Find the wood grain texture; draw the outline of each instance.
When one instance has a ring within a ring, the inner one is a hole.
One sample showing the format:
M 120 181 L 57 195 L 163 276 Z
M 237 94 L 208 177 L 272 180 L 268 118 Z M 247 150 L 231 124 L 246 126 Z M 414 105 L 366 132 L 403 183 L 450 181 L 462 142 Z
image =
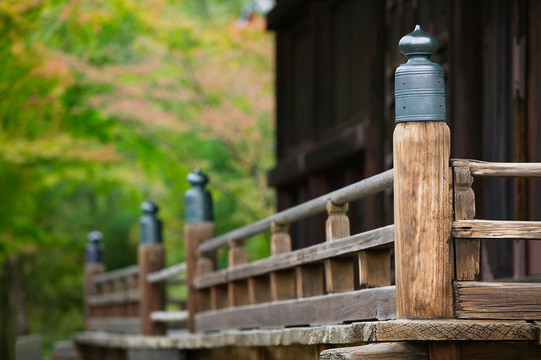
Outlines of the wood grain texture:
M 249 300 L 251 304 L 267 302 L 271 301 L 270 280 L 270 276 L 265 275 L 263 276 L 248 278 L 248 292 Z
M 375 289 L 368 289 L 345 293 L 335 294 L 299 299 L 280 301 L 221 310 L 204 312 L 196 314 L 197 331 L 266 327 L 327 324 L 337 324 L 347 321 L 370 319 L 389 319 L 395 317 L 395 287 L 383 287 Z
M 228 292 L 228 285 L 227 284 L 223 285 L 214 286 L 210 288 L 210 305 L 211 309 L 219 309 L 226 308 L 230 306 Z M 204 311 L 201 308 L 200 311 Z
M 270 241 L 271 251 L 271 255 L 276 255 L 289 252 L 291 251 L 291 239 L 289 233 L 289 225 L 281 225 L 274 222 L 271 225 L 272 236 Z
M 436 342 L 427 342 L 428 350 L 428 356 L 430 360 L 459 360 L 460 358 L 459 343 L 455 341 L 440 341 Z
M 307 265 L 301 266 L 295 268 L 296 282 L 296 290 L 298 298 L 315 296 L 319 295 L 323 295 L 325 292 L 325 282 L 324 269 L 322 264 L 315 264 L 311 265 Z
M 364 251 L 360 251 L 358 255 L 359 269 L 359 279 L 361 288 L 367 288 L 387 286 L 391 286 L 391 276 L 390 272 L 391 268 L 390 263 L 390 250 L 368 250 Z
M 393 137 L 393 147 L 395 178 L 394 183 L 395 251 L 396 266 L 397 314 L 400 318 L 421 319 L 450 318 L 453 314 L 452 307 L 453 249 L 450 236 L 452 218 L 451 175 L 449 164 L 450 138 L 449 129 L 444 122 L 409 122 L 396 124 Z
M 271 299 L 274 301 L 281 300 L 292 299 L 296 297 L 296 282 L 295 284 L 296 277 L 295 272 L 292 268 L 292 270 L 286 270 L 278 271 L 270 273 L 270 285 Z
M 511 283 L 458 281 L 454 283 L 455 291 L 456 317 L 464 319 L 514 319 L 537 320 L 541 320 L 541 284 L 537 283 Z
M 141 295 L 141 299 L 139 303 L 140 309 L 139 315 L 141 318 L 141 333 L 144 335 L 161 335 L 165 334 L 165 327 L 161 324 L 153 322 L 151 318 L 151 312 L 164 310 L 165 306 L 165 291 L 163 282 L 151 283 L 147 282 L 147 275 L 160 270 L 164 268 L 164 248 L 162 244 L 140 244 L 138 248 L 139 280 L 139 290 Z
M 326 207 L 328 216 L 326 222 L 326 241 L 331 241 L 343 238 L 350 236 L 350 225 L 348 216 L 346 214 L 350 206 L 347 203 L 342 205 L 336 205 L 329 201 Z
M 384 227 L 354 235 L 341 239 L 315 245 L 305 248 L 256 261 L 245 265 L 241 265 L 231 269 L 217 271 L 198 277 L 193 280 L 193 286 L 197 289 L 204 288 L 219 284 L 223 284 L 228 282 L 265 274 L 275 271 L 294 268 L 292 267 L 319 261 L 333 257 L 337 257 L 347 255 L 351 255 L 361 250 L 376 248 L 388 248 L 392 247 L 394 230 L 394 226 L 390 225 Z
M 541 240 L 541 221 L 513 221 L 491 220 L 458 220 L 453 222 L 453 226 L 452 233 L 454 237 L 468 239 L 474 238 L 491 239 L 522 239 Z
M 326 259 L 324 263 L 325 267 L 325 281 L 326 291 L 329 293 L 338 293 L 352 291 L 355 289 L 355 276 L 354 257 L 341 257 L 343 258 Z
M 532 324 L 524 321 L 495 321 L 473 320 L 393 320 L 374 323 L 372 341 L 486 341 L 533 340 L 535 335 L 535 331 Z
M 475 216 L 475 195 L 472 186 L 474 179 L 468 167 L 453 166 L 454 213 L 454 220 L 473 220 Z M 480 241 L 477 239 L 455 241 L 455 258 L 456 280 L 479 280 L 480 268 Z
M 201 297 L 205 297 L 205 294 L 198 291 L 193 285 L 193 280 L 197 273 L 198 254 L 197 249 L 200 243 L 211 238 L 215 235 L 215 226 L 213 222 L 203 222 L 201 223 L 186 223 L 184 227 L 184 243 L 186 267 L 186 279 L 188 286 L 188 308 L 189 314 L 188 327 L 190 331 L 194 331 L 195 327 L 194 320 L 194 314 L 201 309 L 201 304 L 205 304 L 207 302 Z M 211 298 L 209 302 L 213 302 Z
M 457 166 L 469 168 L 473 176 L 486 177 L 541 177 L 541 163 L 521 163 L 511 162 L 507 163 L 499 162 L 488 162 L 466 159 L 452 159 L 451 162 L 452 166 Z
M 383 343 L 373 344 L 351 347 L 346 347 L 326 350 L 322 352 L 319 359 L 322 360 L 352 360 L 387 359 L 412 360 L 424 360 L 428 359 L 428 356 L 426 344 L 418 343 L 413 343 L 396 342 L 392 343 Z

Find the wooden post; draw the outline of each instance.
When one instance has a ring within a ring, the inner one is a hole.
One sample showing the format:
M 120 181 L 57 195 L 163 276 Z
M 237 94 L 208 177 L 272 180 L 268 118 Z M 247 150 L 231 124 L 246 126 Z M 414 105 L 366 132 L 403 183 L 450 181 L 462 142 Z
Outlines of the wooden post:
M 90 317 L 98 315 L 96 309 L 92 308 L 88 302 L 88 297 L 97 293 L 97 286 L 92 281 L 93 276 L 105 272 L 105 266 L 103 262 L 103 249 L 102 245 L 103 235 L 98 231 L 93 231 L 88 234 L 88 242 L 86 246 L 85 261 L 85 286 L 84 303 L 85 325 L 85 329 L 90 330 Z
M 234 306 L 245 305 L 249 303 L 248 288 L 247 280 L 241 280 L 235 281 L 228 282 L 228 292 L 229 306 Z M 247 256 L 243 240 L 236 240 L 238 241 L 229 240 L 228 267 L 231 268 L 240 265 L 247 263 Z
M 165 334 L 165 326 L 160 323 L 153 322 L 151 318 L 151 312 L 163 310 L 165 306 L 164 282 L 150 283 L 147 280 L 147 274 L 164 269 L 164 250 L 161 237 L 161 221 L 155 217 L 159 207 L 151 202 L 144 202 L 141 207 L 144 213 L 140 220 L 140 243 L 138 251 L 139 277 L 140 304 L 139 305 L 140 311 L 139 315 L 141 319 L 141 333 L 144 335 L 161 335 Z
M 295 272 L 292 270 L 283 270 L 285 271 L 273 272 L 270 275 L 271 298 L 273 301 L 280 300 L 291 299 L 296 297 L 295 280 Z M 278 224 L 273 222 L 271 225 L 272 236 L 271 237 L 271 255 L 276 255 L 291 251 L 291 239 L 288 230 L 288 225 Z
M 414 32 L 403 37 L 399 44 L 400 49 L 409 59 L 396 70 L 395 84 L 396 126 L 393 139 L 394 171 L 394 212 L 395 234 L 396 287 L 397 317 L 411 319 L 432 319 L 451 318 L 453 314 L 452 287 L 453 273 L 453 248 L 450 234 L 452 221 L 451 174 L 449 165 L 450 149 L 450 132 L 445 120 L 445 90 L 443 69 L 428 59 L 439 48 L 436 37 L 423 31 L 417 26 Z
M 192 281 L 195 276 L 207 272 L 212 271 L 214 263 L 213 259 L 207 256 L 200 255 L 197 249 L 200 243 L 215 236 L 215 226 L 213 220 L 211 195 L 204 188 L 208 181 L 208 177 L 202 173 L 198 168 L 194 172 L 189 174 L 187 178 L 192 187 L 185 193 L 185 221 L 184 232 L 186 271 L 186 281 L 188 289 L 188 301 L 187 306 L 189 314 L 188 325 L 190 332 L 195 332 L 195 313 L 207 309 L 211 307 L 211 301 L 209 291 L 198 291 L 193 286 Z
M 325 260 L 325 277 L 326 291 L 329 293 L 334 293 L 352 291 L 355 289 L 354 273 L 354 259 L 350 257 L 330 259 Z M 348 216 L 346 214 L 349 208 L 349 204 L 337 205 L 329 201 L 327 204 L 327 209 L 328 217 L 326 223 L 326 241 L 331 241 L 346 237 L 350 235 L 350 225 Z
M 474 179 L 468 166 L 453 166 L 454 184 L 454 216 L 455 220 L 473 220 L 475 216 L 475 196 L 472 185 Z M 480 272 L 480 264 L 479 260 L 480 252 L 480 239 L 459 239 L 455 241 L 455 254 L 456 280 L 478 280 Z

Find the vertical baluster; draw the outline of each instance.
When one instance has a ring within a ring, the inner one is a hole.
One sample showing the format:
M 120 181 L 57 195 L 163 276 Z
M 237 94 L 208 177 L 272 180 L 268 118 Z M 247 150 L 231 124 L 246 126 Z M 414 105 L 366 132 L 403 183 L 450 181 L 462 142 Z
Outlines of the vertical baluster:
M 351 257 L 346 257 L 342 258 L 327 259 L 325 262 L 325 271 L 326 289 L 328 293 L 334 293 L 351 291 L 355 289 L 355 279 L 354 259 Z M 346 214 L 349 208 L 348 204 L 338 205 L 328 201 L 327 208 L 328 217 L 326 223 L 326 241 L 331 241 L 346 237 L 350 235 L 350 230 L 349 219 Z
M 282 271 L 272 272 L 270 275 L 271 297 L 274 301 L 278 300 L 291 299 L 296 297 L 295 280 L 295 274 L 294 270 L 284 270 Z M 271 240 L 271 255 L 276 255 L 291 251 L 291 239 L 288 230 L 288 226 L 274 223 L 271 223 L 271 229 L 272 233 Z
M 119 278 L 115 280 L 115 291 L 120 294 L 121 293 L 126 293 L 125 278 Z M 129 305 L 129 303 L 124 301 L 116 306 L 116 316 L 122 316 L 120 317 L 126 316 L 127 312 L 127 308 Z
M 84 295 L 85 303 L 85 328 L 90 330 L 90 323 L 89 318 L 91 317 L 101 315 L 98 307 L 90 305 L 87 298 L 92 295 L 98 294 L 99 290 L 98 287 L 92 281 L 93 276 L 105 272 L 105 266 L 103 262 L 103 248 L 102 244 L 103 236 L 99 231 L 93 231 L 88 234 L 88 242 L 86 246 L 85 257 L 85 297 Z
M 409 319 L 438 319 L 453 318 L 453 305 L 452 286 L 454 263 L 453 244 L 451 236 L 452 212 L 451 171 L 449 166 L 450 156 L 450 132 L 446 122 L 444 73 L 442 68 L 428 59 L 438 48 L 438 42 L 436 38 L 417 27 L 413 32 L 403 37 L 399 42 L 400 51 L 408 57 L 408 62 L 397 69 L 395 79 L 395 101 L 396 125 L 393 136 L 394 180 L 394 207 L 397 317 Z M 455 343 L 429 343 L 429 358 L 458 358 L 458 347 Z
M 149 283 L 146 278 L 148 274 L 163 269 L 164 265 L 164 250 L 162 242 L 161 226 L 161 221 L 155 216 L 158 211 L 158 207 L 151 202 L 145 202 L 140 206 L 144 213 L 140 219 L 140 242 L 138 252 L 140 302 L 139 306 L 140 310 L 139 315 L 141 319 L 141 331 L 143 335 L 160 335 L 165 333 L 165 328 L 163 324 L 151 321 L 151 312 L 163 310 L 165 306 L 164 282 L 153 283 Z
M 229 306 L 236 306 L 249 304 L 247 280 L 240 280 L 238 281 L 232 281 L 228 283 L 228 290 Z M 229 268 L 244 264 L 247 262 L 246 250 L 244 248 L 244 241 L 240 240 L 235 241 L 229 240 L 228 264 Z
M 474 178 L 471 174 L 469 167 L 453 166 L 454 182 L 454 212 L 455 220 L 473 220 L 475 216 L 475 195 L 472 186 Z M 455 248 L 456 276 L 457 280 L 478 280 L 480 272 L 479 264 L 480 248 L 480 243 L 479 239 L 461 239 L 455 241 Z
M 198 245 L 204 241 L 215 237 L 215 226 L 213 220 L 211 194 L 204 188 L 208 181 L 208 177 L 197 169 L 188 175 L 188 181 L 192 187 L 185 193 L 185 225 L 184 230 L 185 252 L 185 256 L 187 267 L 186 276 L 186 280 L 188 288 L 188 305 L 189 317 L 188 326 L 191 332 L 195 332 L 195 313 L 209 308 L 211 294 L 207 291 L 197 291 L 192 284 L 192 280 L 197 274 L 198 269 L 203 270 L 213 269 L 213 258 L 206 256 L 201 256 L 197 250 Z

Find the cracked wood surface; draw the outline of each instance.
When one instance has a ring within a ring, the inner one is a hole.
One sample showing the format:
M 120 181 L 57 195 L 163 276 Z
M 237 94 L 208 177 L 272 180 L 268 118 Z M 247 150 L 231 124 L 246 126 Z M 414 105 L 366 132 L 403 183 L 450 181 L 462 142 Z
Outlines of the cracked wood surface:
M 428 359 L 426 344 L 406 343 L 397 342 L 395 343 L 383 343 L 333 349 L 326 350 L 321 353 L 319 360 L 345 360 L 378 359 L 387 359 L 392 358 L 396 360 L 421 360 Z
M 141 336 L 131 336 L 101 332 L 87 332 L 78 334 L 73 338 L 78 343 L 104 347 L 131 348 L 195 349 L 231 346 L 288 346 L 294 344 L 308 345 L 321 344 L 347 345 L 363 342 L 416 341 L 475 341 L 479 342 L 488 341 L 510 341 L 519 342 L 539 340 L 534 324 L 523 321 L 443 320 L 391 320 L 387 321 L 362 322 L 343 325 L 332 325 L 312 327 L 303 327 L 261 330 L 231 330 L 213 333 L 181 334 L 183 335 L 149 337 Z

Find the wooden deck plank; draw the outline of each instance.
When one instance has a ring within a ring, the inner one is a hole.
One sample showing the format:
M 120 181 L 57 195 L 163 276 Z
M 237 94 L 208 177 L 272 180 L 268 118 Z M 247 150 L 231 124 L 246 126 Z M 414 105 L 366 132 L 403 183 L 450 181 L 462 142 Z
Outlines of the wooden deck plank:
M 455 294 L 456 312 L 457 317 L 463 319 L 510 319 L 541 320 L 541 284 L 537 283 L 519 283 L 485 282 L 457 281 L 454 285 Z
M 381 320 L 395 318 L 395 290 L 394 286 L 371 289 L 367 289 L 344 293 L 332 294 L 300 299 L 279 301 L 254 305 L 242 306 L 221 310 L 216 310 L 195 314 L 197 331 L 209 331 L 213 330 L 293 326 L 306 325 L 337 324 L 348 321 L 376 319 Z
M 384 227 L 354 235 L 349 237 L 319 244 L 295 251 L 273 256 L 251 263 L 224 270 L 214 272 L 196 277 L 193 281 L 193 284 L 196 289 L 200 289 L 224 283 L 243 279 L 289 268 L 334 257 L 347 255 L 362 250 L 379 248 L 390 248 L 394 240 L 394 226 L 390 225 Z
M 472 239 L 520 239 L 541 240 L 541 222 L 537 221 L 512 221 L 490 220 L 458 220 L 453 222 L 452 236 L 456 238 Z
M 311 327 L 301 327 L 274 329 L 241 330 L 230 330 L 211 333 L 186 334 L 171 336 L 154 337 L 130 336 L 98 332 L 88 332 L 76 334 L 74 339 L 79 343 L 105 347 L 134 348 L 165 348 L 188 349 L 211 348 L 230 346 L 288 346 L 294 344 L 324 344 L 345 345 L 363 342 L 414 341 L 446 341 L 487 342 L 493 345 L 495 341 L 519 342 L 531 342 L 536 339 L 536 325 L 520 320 L 495 321 L 491 320 L 390 320 L 388 321 L 378 321 L 362 322 L 343 325 L 330 325 Z M 440 328 L 443 331 L 433 331 Z

